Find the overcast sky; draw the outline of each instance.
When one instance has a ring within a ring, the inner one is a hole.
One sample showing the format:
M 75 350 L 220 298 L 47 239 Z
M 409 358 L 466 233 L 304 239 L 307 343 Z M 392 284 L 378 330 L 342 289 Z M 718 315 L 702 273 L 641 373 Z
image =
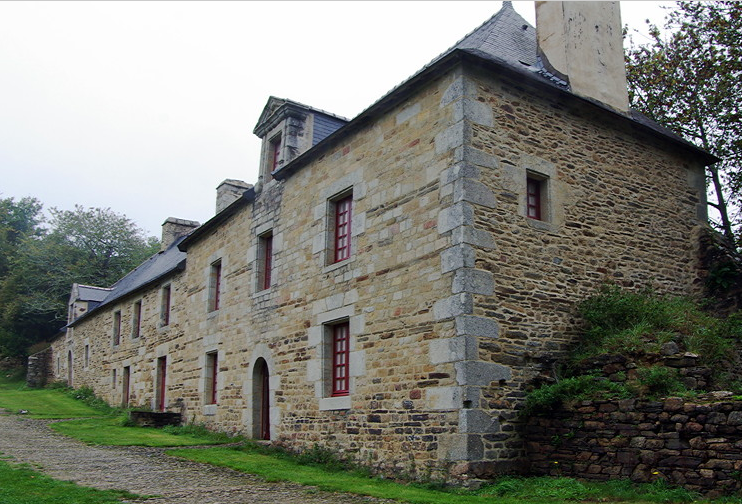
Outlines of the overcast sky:
M 227 177 L 256 182 L 260 141 L 251 133 L 270 95 L 294 100 L 350 119 L 489 18 L 502 7 L 499 1 L 290 2 L 204 1 L 124 2 L 4 1 L 0 3 L 0 198 L 34 196 L 47 208 L 108 207 L 131 218 L 149 234 L 160 236 L 160 225 L 169 216 L 204 222 L 214 215 L 215 187 Z M 644 18 L 661 25 L 669 2 L 622 2 L 622 21 L 631 28 L 644 28 Z M 513 2 L 516 10 L 534 25 L 534 2 Z

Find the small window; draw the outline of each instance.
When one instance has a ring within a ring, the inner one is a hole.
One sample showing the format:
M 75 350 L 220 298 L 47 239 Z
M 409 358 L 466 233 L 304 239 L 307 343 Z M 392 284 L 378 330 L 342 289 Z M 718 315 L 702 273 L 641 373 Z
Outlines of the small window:
M 269 232 L 259 237 L 258 271 L 258 290 L 262 290 L 269 289 L 271 285 L 273 260 L 273 238 L 272 233 Z
M 270 141 L 270 148 L 269 157 L 268 172 L 269 177 L 272 172 L 279 168 L 280 157 L 281 149 L 281 135 L 279 134 Z
M 121 311 L 115 311 L 113 317 L 113 345 L 120 345 L 121 325 Z
M 211 265 L 209 291 L 209 311 L 215 311 L 220 309 L 220 297 L 222 274 L 222 267 L 221 260 L 215 262 Z
M 140 336 L 141 328 L 141 317 L 142 301 L 140 300 L 133 304 L 132 313 L 132 338 L 135 339 Z
M 331 396 L 345 396 L 349 394 L 349 345 L 350 341 L 349 332 L 349 323 L 345 322 L 331 326 L 332 335 L 331 348 L 331 355 L 332 365 L 331 376 L 332 380 L 331 391 Z
M 333 251 L 335 263 L 349 259 L 351 255 L 351 232 L 352 210 L 352 193 L 333 202 Z
M 217 352 L 211 352 L 206 354 L 206 359 L 205 374 L 206 372 L 205 394 L 204 399 L 206 404 L 217 404 L 218 372 L 218 356 Z
M 542 216 L 543 196 L 543 181 L 532 177 L 527 177 L 527 193 L 526 195 L 527 217 L 538 220 L 543 220 Z
M 167 285 L 162 287 L 161 298 L 161 303 L 160 316 L 161 326 L 165 326 L 169 325 L 170 321 L 171 289 L 171 285 Z
M 115 389 L 116 387 L 117 375 L 117 371 L 118 370 L 114 369 L 112 371 L 112 389 Z
M 90 356 L 90 349 L 89 344 L 86 344 L 85 347 L 84 354 L 84 358 L 85 368 L 89 368 Z

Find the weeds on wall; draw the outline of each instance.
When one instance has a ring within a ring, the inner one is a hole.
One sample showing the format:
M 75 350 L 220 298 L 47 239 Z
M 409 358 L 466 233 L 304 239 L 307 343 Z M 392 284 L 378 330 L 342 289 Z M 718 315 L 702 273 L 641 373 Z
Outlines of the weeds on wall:
M 698 365 L 712 369 L 711 382 L 716 388 L 742 392 L 742 379 L 733 371 L 739 368 L 736 351 L 742 343 L 742 313 L 738 312 L 728 317 L 718 318 L 704 311 L 693 301 L 685 298 L 656 296 L 651 291 L 630 292 L 615 286 L 604 286 L 598 294 L 584 301 L 578 309 L 586 327 L 563 371 L 563 377 L 556 382 L 531 391 L 527 399 L 524 414 L 531 415 L 546 414 L 564 402 L 597 399 L 646 398 L 651 399 L 673 395 L 689 396 L 703 392 L 688 387 L 678 370 L 661 365 L 663 348 L 669 343 L 681 353 L 689 352 L 698 356 Z M 590 363 L 608 355 L 620 355 L 633 364 L 631 376 L 616 372 L 610 379 L 602 374 L 602 369 L 590 369 Z

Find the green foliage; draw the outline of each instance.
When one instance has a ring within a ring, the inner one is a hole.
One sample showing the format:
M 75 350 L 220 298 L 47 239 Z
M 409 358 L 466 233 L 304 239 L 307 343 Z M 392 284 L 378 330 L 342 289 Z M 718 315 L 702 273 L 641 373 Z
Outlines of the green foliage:
M 742 3 L 731 1 L 716 1 L 710 2 L 680 1 L 666 19 L 664 37 L 658 27 L 650 25 L 651 43 L 640 45 L 632 44 L 626 55 L 630 101 L 633 107 L 681 135 L 691 142 L 719 157 L 722 161 L 708 167 L 708 177 L 713 189 L 709 204 L 719 212 L 718 226 L 731 243 L 735 243 L 735 232 L 738 247 L 742 215 L 732 216 L 727 205 L 729 201 L 739 208 L 742 203 L 742 113 L 739 98 L 742 94 Z
M 55 480 L 43 474 L 34 471 L 27 466 L 21 465 L 12 465 L 0 460 L 0 501 L 4 504 L 110 504 L 119 503 L 126 499 L 127 503 L 140 497 L 125 491 L 111 490 L 100 490 L 79 486 L 71 482 Z
M 685 391 L 686 389 L 681 380 L 677 370 L 661 366 L 650 366 L 652 367 L 640 368 L 637 371 L 639 384 L 642 388 L 642 395 L 651 398 L 663 397 Z
M 544 415 L 564 403 L 571 401 L 598 399 L 618 399 L 631 397 L 632 393 L 625 384 L 611 381 L 591 375 L 583 375 L 563 379 L 553 384 L 543 386 L 529 393 L 523 412 L 524 415 Z
M 88 387 L 81 387 L 77 389 L 65 388 L 65 392 L 68 396 L 85 404 L 92 408 L 107 414 L 113 414 L 118 412 L 118 409 L 112 407 L 102 399 L 96 396 L 92 388 Z
M 11 199 L 0 201 L 0 231 L 0 354 L 25 355 L 28 347 L 55 335 L 66 320 L 69 293 L 74 282 L 91 285 L 109 286 L 158 250 L 157 239 L 147 237 L 131 220 L 108 209 L 75 207 L 74 211 L 64 211 L 52 208 L 48 229 L 39 226 L 41 205 L 37 200 L 15 202 Z M 15 222 L 18 231 L 9 232 L 9 221 Z M 13 252 L 6 256 L 2 254 L 6 249 Z M 1 262 L 7 259 L 4 267 Z
M 587 326 L 575 356 L 578 361 L 604 354 L 617 353 L 628 355 L 639 355 L 658 352 L 663 343 L 674 341 L 684 350 L 698 354 L 702 364 L 710 366 L 717 364 L 727 358 L 733 346 L 733 334 L 742 334 L 742 320 L 738 315 L 723 321 L 704 312 L 691 300 L 677 297 L 658 297 L 649 292 L 637 293 L 624 290 L 616 286 L 604 286 L 598 295 L 586 299 L 578 309 Z

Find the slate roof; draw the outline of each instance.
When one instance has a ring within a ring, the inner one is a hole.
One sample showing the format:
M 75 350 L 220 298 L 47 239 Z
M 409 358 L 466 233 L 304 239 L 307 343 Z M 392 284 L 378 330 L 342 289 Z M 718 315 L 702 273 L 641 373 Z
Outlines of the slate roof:
M 83 301 L 96 302 L 100 303 L 107 297 L 111 290 L 112 289 L 85 285 L 78 285 L 78 298 Z
M 177 245 L 186 237 L 181 237 L 173 242 L 166 250 L 156 253 L 115 283 L 108 289 L 85 286 L 79 287 L 88 287 L 85 292 L 97 289 L 106 293 L 98 306 L 71 322 L 68 326 L 73 326 L 80 321 L 86 318 L 100 308 L 110 304 L 140 289 L 163 279 L 175 272 L 182 270 L 185 266 L 186 253 L 179 250 Z

